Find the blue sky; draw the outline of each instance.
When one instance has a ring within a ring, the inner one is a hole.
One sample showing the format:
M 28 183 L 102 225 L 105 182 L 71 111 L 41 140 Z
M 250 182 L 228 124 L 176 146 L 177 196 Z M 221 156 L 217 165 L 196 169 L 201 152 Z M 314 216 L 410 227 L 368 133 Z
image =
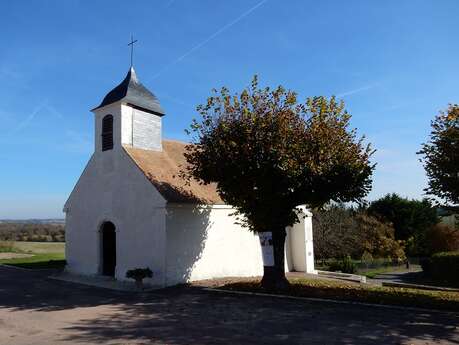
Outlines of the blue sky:
M 424 172 L 415 153 L 428 134 L 430 119 L 450 102 L 459 102 L 459 54 L 457 17 L 459 2 L 455 0 L 431 1 L 301 1 L 250 0 L 238 1 L 197 1 L 175 0 L 152 1 L 12 1 L 2 3 L 0 26 L 0 218 L 62 217 L 62 206 L 93 151 L 93 117 L 89 110 L 98 104 L 106 93 L 123 79 L 129 67 L 129 51 L 127 46 L 131 33 L 139 40 L 135 51 L 134 64 L 140 80 L 158 96 L 167 114 L 164 119 L 164 137 L 186 140 L 184 130 L 195 115 L 195 106 L 204 101 L 213 87 L 227 86 L 236 92 L 249 84 L 253 75 L 258 73 L 262 85 L 283 85 L 298 92 L 300 99 L 316 95 L 336 95 L 345 100 L 347 109 L 353 116 L 352 123 L 378 150 L 374 157 L 377 166 L 370 200 L 391 192 L 414 198 L 421 198 L 426 182 Z

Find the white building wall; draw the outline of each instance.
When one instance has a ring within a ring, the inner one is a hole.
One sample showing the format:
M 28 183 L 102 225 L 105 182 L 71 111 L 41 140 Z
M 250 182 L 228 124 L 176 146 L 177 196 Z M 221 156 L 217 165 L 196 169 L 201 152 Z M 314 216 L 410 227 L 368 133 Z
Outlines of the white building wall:
M 121 107 L 121 141 L 123 145 L 133 145 L 133 108 L 129 106 L 123 104 Z
M 165 279 L 164 273 L 166 240 L 165 233 L 165 201 L 135 165 L 122 147 L 115 146 L 113 150 L 102 152 L 96 152 L 92 157 L 65 206 L 66 218 L 66 247 L 67 269 L 74 273 L 95 275 L 101 273 L 101 247 L 100 226 L 105 221 L 111 221 L 116 226 L 116 241 L 117 263 L 115 277 L 120 280 L 125 279 L 126 270 L 139 267 L 150 267 L 154 273 L 154 277 L 150 283 L 164 285 Z
M 258 236 L 236 224 L 235 216 L 230 215 L 235 209 L 224 205 L 206 206 L 176 205 L 168 205 L 166 218 L 167 254 L 166 262 L 167 268 L 167 285 L 172 285 L 189 281 L 230 276 L 259 276 L 263 274 L 263 263 Z M 314 259 L 312 249 L 312 229 L 310 212 L 300 209 L 300 212 L 306 211 L 308 216 L 287 231 L 285 262 L 286 271 L 306 271 L 314 274 Z
M 121 121 L 121 102 L 116 102 L 94 111 L 94 115 L 95 125 L 94 127 L 95 131 L 95 152 L 101 152 L 102 144 L 102 137 L 101 139 L 102 131 L 102 118 L 109 114 L 113 116 L 113 140 L 114 148 L 120 149 L 122 144 L 121 137 L 121 128 L 122 130 Z
M 297 209 L 299 213 L 300 221 L 292 227 L 288 228 L 288 236 L 287 241 L 289 249 L 291 263 L 288 267 L 293 271 L 304 272 L 313 274 L 317 272 L 314 267 L 313 235 L 312 228 L 312 214 L 307 210 L 305 206 L 298 206 Z
M 167 285 L 172 285 L 183 282 L 217 277 L 234 276 L 257 276 L 263 274 L 263 264 L 258 236 L 234 223 L 236 221 L 235 217 L 230 215 L 235 210 L 227 206 L 213 206 L 169 205 L 167 209 L 166 225 L 167 229 Z

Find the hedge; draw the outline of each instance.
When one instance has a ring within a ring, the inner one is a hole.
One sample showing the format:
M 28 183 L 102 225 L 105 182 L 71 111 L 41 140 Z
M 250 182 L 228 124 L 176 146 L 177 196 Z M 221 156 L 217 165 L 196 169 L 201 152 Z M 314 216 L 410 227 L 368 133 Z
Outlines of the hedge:
M 437 253 L 428 258 L 421 261 L 421 265 L 424 272 L 430 277 L 438 281 L 452 283 L 459 286 L 459 251 L 455 252 L 445 252 Z

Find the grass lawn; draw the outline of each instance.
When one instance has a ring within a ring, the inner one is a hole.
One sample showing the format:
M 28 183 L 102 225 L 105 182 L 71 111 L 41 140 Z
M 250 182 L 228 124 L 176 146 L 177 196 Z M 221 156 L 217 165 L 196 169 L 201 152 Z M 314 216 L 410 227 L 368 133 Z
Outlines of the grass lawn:
M 7 252 L 31 254 L 33 256 L 21 258 L 0 259 L 0 264 L 4 264 L 24 268 L 63 268 L 65 265 L 65 255 L 64 251 L 65 247 L 65 243 L 39 242 L 12 242 L 3 247 L 0 251 Z
M 13 246 L 22 252 L 29 252 L 38 254 L 53 253 L 59 253 L 64 254 L 65 250 L 65 243 L 61 242 L 21 242 L 15 241 L 17 242 L 13 242 Z
M 220 286 L 219 289 L 262 293 L 279 294 L 300 297 L 309 297 L 351 301 L 370 303 L 427 308 L 459 311 L 459 292 L 408 289 L 355 284 L 344 282 L 329 280 L 303 279 L 290 279 L 291 285 L 287 291 L 268 291 L 263 289 L 258 281 L 249 281 L 233 282 Z

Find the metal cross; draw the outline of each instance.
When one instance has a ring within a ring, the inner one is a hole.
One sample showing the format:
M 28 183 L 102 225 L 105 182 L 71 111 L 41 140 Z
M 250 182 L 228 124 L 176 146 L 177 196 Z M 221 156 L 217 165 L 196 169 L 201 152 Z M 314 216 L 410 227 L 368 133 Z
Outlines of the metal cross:
M 131 42 L 127 44 L 129 45 L 127 46 L 131 46 L 131 68 L 133 65 L 133 57 L 134 43 L 135 43 L 138 41 L 133 39 L 133 35 L 131 35 Z

